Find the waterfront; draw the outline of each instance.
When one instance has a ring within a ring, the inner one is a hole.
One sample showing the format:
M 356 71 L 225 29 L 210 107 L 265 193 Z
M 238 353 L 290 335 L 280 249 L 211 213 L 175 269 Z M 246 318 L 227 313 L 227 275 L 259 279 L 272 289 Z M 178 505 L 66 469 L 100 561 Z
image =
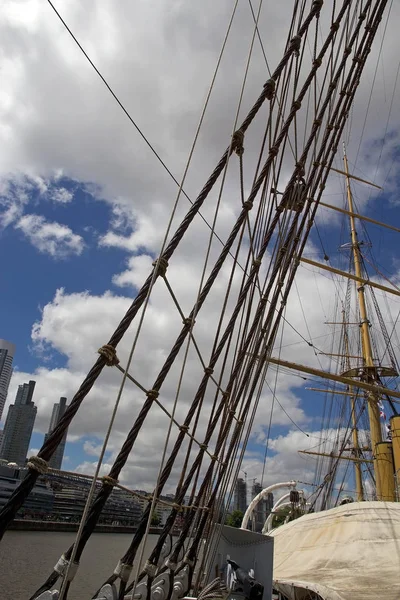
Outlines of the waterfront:
M 74 532 L 7 531 L 0 545 L 0 600 L 27 600 L 32 594 L 44 581 L 50 573 L 58 558 L 71 544 L 75 538 Z M 80 568 L 72 585 L 70 595 L 71 600 L 90 600 L 99 586 L 113 571 L 119 559 L 125 552 L 132 538 L 131 534 L 112 534 L 96 533 L 91 536 L 83 555 Z M 146 558 L 156 542 L 158 536 L 150 535 L 145 550 L 144 557 Z

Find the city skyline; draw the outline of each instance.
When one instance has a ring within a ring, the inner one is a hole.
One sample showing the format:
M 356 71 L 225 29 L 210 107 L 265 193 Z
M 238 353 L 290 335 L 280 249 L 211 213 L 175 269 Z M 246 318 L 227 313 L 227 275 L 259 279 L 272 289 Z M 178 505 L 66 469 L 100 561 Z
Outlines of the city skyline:
M 30 447 L 36 418 L 38 410 L 38 406 L 32 402 L 36 381 L 31 380 L 27 383 L 18 384 L 14 404 L 9 405 L 5 421 L 3 413 L 7 398 L 10 385 L 13 375 L 17 375 L 13 369 L 13 363 L 16 351 L 16 344 L 7 340 L 0 338 L 0 421 L 3 421 L 3 429 L 0 429 L 0 458 L 9 462 L 15 462 L 20 466 L 24 465 Z M 68 408 L 66 396 L 61 396 L 58 403 L 54 403 L 48 429 L 44 436 L 43 442 L 45 442 Z M 49 468 L 61 469 L 64 454 L 68 431 L 66 431 L 59 445 L 49 461 Z M 21 406 L 31 406 L 30 408 L 21 408 Z M 23 416 L 21 422 L 21 413 Z

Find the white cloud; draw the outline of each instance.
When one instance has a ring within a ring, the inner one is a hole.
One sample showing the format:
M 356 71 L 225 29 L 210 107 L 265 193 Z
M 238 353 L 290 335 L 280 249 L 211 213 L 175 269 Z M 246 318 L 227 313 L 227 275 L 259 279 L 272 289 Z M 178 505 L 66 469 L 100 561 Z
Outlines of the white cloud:
M 42 215 L 26 214 L 20 218 L 15 227 L 23 232 L 27 239 L 42 253 L 48 254 L 54 258 L 64 258 L 70 255 L 80 255 L 84 248 L 84 239 L 79 235 L 74 233 L 68 226 L 55 222 L 49 222 Z
M 50 195 L 49 195 L 51 200 L 57 203 L 64 204 L 70 203 L 72 201 L 73 197 L 73 193 L 66 189 L 61 187 L 62 188 L 56 188 L 51 191 Z
M 85 453 L 91 456 L 99 457 L 101 453 L 102 445 L 96 445 L 92 442 L 88 440 L 87 439 L 84 443 L 83 448 Z

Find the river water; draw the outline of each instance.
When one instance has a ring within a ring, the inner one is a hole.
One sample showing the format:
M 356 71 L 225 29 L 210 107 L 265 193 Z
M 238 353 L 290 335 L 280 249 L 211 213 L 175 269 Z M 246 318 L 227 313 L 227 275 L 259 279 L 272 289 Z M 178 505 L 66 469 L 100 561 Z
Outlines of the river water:
M 75 533 L 65 532 L 39 532 L 7 531 L 0 545 L 0 600 L 28 600 L 33 593 L 44 583 L 61 554 L 72 544 L 75 538 Z M 132 538 L 132 534 L 109 534 L 95 533 L 91 537 L 83 554 L 79 570 L 71 586 L 69 596 L 69 600 L 90 600 L 95 592 L 100 586 L 112 573 L 118 561 L 125 552 Z M 145 549 L 144 558 L 148 557 L 158 537 L 150 534 Z

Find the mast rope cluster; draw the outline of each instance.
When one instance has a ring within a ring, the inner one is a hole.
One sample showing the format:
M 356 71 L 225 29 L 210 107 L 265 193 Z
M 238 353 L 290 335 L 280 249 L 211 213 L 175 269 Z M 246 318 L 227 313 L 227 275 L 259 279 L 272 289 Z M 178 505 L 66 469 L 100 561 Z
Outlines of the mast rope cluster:
M 142 585 L 150 592 L 156 576 L 164 572 L 171 582 L 177 574 L 187 571 L 187 592 L 193 585 L 194 570 L 201 540 L 219 509 L 231 481 L 236 456 L 240 449 L 243 454 L 261 397 L 269 361 L 285 312 L 287 301 L 308 239 L 364 66 L 386 4 L 385 0 L 366 0 L 361 11 L 357 2 L 343 0 L 337 13 L 334 4 L 329 30 L 318 49 L 322 0 L 314 0 L 306 17 L 296 2 L 287 45 L 283 57 L 240 127 L 234 127 L 230 144 L 174 234 L 153 264 L 153 269 L 109 341 L 99 349 L 99 356 L 57 426 L 46 440 L 24 479 L 0 514 L 0 537 L 32 489 L 39 475 L 37 465 L 42 461 L 47 464 L 85 398 L 106 366 L 114 367 L 124 375 L 107 438 L 126 379 L 141 390 L 146 397 L 110 470 L 97 490 L 95 476 L 76 541 L 62 556 L 62 568 L 56 568 L 31 599 L 52 588 L 62 575 L 61 599 L 65 599 L 87 542 L 120 475 L 154 406 L 159 406 L 169 418 L 169 427 L 156 486 L 148 501 L 130 545 L 105 584 L 113 585 L 119 580 L 118 600 Z M 135 317 L 142 323 L 150 295 L 156 285 L 165 285 L 182 323 L 168 354 L 152 384 L 146 386 L 128 371 L 139 334 L 135 338 L 126 368 L 121 367 L 116 349 Z M 221 175 L 222 179 L 197 297 L 191 311 L 185 316 L 176 293 L 167 276 L 174 254 Z M 169 515 L 150 557 L 130 586 L 129 577 L 142 540 L 148 533 L 153 510 L 170 477 L 184 442 L 189 442 Z M 227 170 L 235 152 L 239 174 L 240 207 L 230 232 L 211 268 L 211 247 Z M 205 359 L 197 337 L 196 322 L 227 262 L 233 256 L 234 260 L 209 359 Z M 268 114 L 262 145 L 250 190 L 246 193 L 244 173 L 244 142 L 247 131 L 263 106 Z M 185 417 L 177 420 L 175 413 L 189 350 L 192 345 L 202 367 L 201 378 Z M 163 406 L 158 397 L 181 352 L 184 358 L 172 411 Z M 190 499 L 185 511 L 181 532 L 166 562 L 158 567 L 163 548 L 189 491 Z M 291 174 L 280 200 L 276 192 L 283 168 L 288 168 L 286 150 L 291 134 L 295 137 Z M 304 142 L 298 150 L 302 102 L 314 92 L 314 119 L 304 121 Z M 247 253 L 239 291 L 235 297 L 234 279 L 240 254 L 244 249 Z M 199 431 L 200 414 L 205 408 L 211 388 L 213 396 L 210 417 L 204 432 Z M 309 66 L 304 65 L 310 25 L 315 22 L 313 50 Z M 179 430 L 170 450 L 168 443 L 173 424 Z M 327 69 L 317 92 L 317 76 L 323 64 Z

